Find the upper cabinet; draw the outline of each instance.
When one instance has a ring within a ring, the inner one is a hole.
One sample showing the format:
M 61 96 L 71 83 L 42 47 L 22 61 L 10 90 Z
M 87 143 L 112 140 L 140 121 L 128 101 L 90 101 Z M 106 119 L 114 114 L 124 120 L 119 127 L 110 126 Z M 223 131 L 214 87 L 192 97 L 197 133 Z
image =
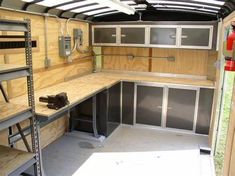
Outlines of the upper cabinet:
M 116 45 L 117 41 L 117 29 L 116 27 L 102 26 L 97 26 L 92 28 L 92 42 L 93 44 L 106 45 Z
M 213 28 L 213 26 L 181 26 L 180 29 L 180 47 L 183 48 L 190 48 L 207 49 L 211 49 L 212 47 Z
M 116 25 L 114 28 L 114 25 L 92 25 L 92 45 L 109 46 L 111 45 L 116 46 L 133 46 L 148 47 L 171 48 L 180 48 L 203 49 L 212 49 L 213 33 L 213 29 L 214 31 L 213 25 Z
M 178 43 L 177 36 L 178 32 L 177 26 L 150 26 L 149 29 L 150 34 L 149 37 L 149 45 L 152 47 L 177 47 Z
M 146 40 L 145 39 L 146 32 L 145 31 L 145 27 L 136 27 L 138 26 L 134 27 L 133 26 L 131 27 L 120 27 L 121 35 L 121 37 L 120 44 L 137 45 L 142 45 L 140 46 L 144 45 Z

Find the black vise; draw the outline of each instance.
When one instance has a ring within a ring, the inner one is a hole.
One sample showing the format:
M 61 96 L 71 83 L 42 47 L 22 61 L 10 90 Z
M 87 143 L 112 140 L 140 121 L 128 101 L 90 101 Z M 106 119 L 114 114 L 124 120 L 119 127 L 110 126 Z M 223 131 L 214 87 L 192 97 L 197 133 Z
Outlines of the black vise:
M 47 105 L 47 106 L 49 109 L 53 109 L 57 110 L 69 104 L 68 97 L 67 98 L 67 93 L 63 92 L 61 93 L 60 93 L 56 95 L 49 95 L 45 97 L 39 97 L 39 102 L 49 103 Z

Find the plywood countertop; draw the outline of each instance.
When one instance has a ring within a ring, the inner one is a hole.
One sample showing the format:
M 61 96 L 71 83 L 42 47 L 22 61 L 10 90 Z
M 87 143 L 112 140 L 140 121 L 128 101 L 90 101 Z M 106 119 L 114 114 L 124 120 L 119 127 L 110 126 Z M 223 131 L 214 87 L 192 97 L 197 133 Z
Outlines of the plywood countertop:
M 66 92 L 70 101 L 70 105 L 74 105 L 74 104 L 83 100 L 91 96 L 92 95 L 97 93 L 104 89 L 108 88 L 117 83 L 121 81 L 145 82 L 149 82 L 163 84 L 172 84 L 200 87 L 214 88 L 214 82 L 207 80 L 198 80 L 194 79 L 176 78 L 163 77 L 149 76 L 142 76 L 130 74 L 123 74 L 113 73 L 101 72 L 99 73 L 94 73 L 69 81 L 62 83 L 46 88 L 39 90 L 35 92 L 35 97 L 36 113 L 41 116 L 49 117 L 58 112 L 66 108 L 66 107 L 62 108 L 58 110 L 48 109 L 45 103 L 39 102 L 39 97 L 41 96 L 54 95 L 62 92 Z M 12 99 L 11 102 L 19 104 L 23 104 L 27 103 L 27 98 L 23 96 Z

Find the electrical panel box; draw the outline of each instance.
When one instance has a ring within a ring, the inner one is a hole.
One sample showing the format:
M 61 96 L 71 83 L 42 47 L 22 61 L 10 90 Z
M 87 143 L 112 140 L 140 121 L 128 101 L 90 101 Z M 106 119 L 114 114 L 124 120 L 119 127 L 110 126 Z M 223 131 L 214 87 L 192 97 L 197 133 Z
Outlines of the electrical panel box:
M 67 56 L 71 55 L 71 37 L 69 36 L 59 36 L 59 53 L 60 57 L 69 57 Z
M 78 28 L 79 29 L 73 29 L 73 33 L 75 41 L 76 40 L 81 40 L 79 42 L 81 46 L 83 42 L 83 31 L 82 30 Z

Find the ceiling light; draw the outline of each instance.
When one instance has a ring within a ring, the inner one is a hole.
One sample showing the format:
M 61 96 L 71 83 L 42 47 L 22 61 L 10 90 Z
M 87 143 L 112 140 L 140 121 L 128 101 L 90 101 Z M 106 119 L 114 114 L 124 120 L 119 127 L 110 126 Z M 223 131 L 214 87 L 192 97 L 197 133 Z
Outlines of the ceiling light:
M 23 0 L 21 1 L 28 2 L 33 2 L 35 0 Z
M 117 0 L 88 0 L 90 1 L 98 3 L 104 6 L 109 7 L 112 9 L 114 9 L 127 14 L 130 15 L 136 14 L 135 13 L 135 9 L 132 7 L 124 3 Z

